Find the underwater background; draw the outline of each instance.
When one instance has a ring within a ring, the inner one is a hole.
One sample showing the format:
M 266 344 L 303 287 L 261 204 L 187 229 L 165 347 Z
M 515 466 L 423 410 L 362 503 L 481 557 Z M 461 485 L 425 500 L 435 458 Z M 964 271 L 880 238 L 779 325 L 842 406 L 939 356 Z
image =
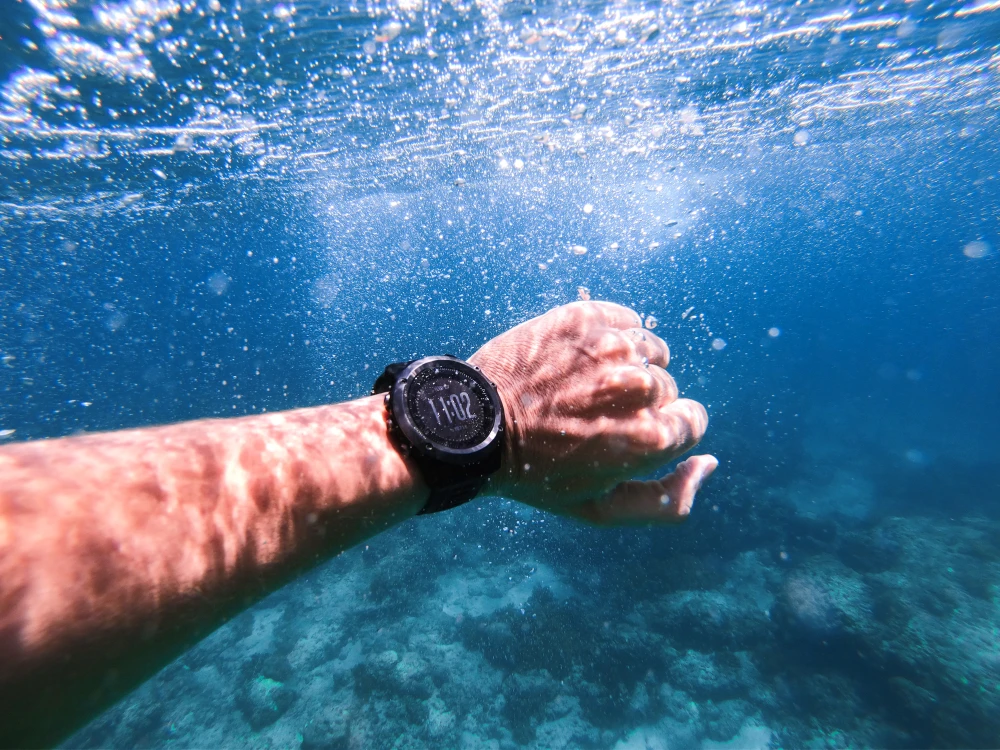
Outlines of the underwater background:
M 264 0 L 8 0 L 0 5 L 0 433 L 4 442 L 313 405 L 363 396 L 386 363 L 438 352 L 467 357 L 485 340 L 556 305 L 587 296 L 633 306 L 669 344 L 681 394 L 705 402 L 712 422 L 700 449 L 721 459 L 686 525 L 669 529 L 598 530 L 493 497 L 406 523 L 330 561 L 236 618 L 66 742 L 65 747 L 692 749 L 790 747 L 995 747 L 1000 740 L 1000 4 L 996 0 L 819 2 L 287 2 Z

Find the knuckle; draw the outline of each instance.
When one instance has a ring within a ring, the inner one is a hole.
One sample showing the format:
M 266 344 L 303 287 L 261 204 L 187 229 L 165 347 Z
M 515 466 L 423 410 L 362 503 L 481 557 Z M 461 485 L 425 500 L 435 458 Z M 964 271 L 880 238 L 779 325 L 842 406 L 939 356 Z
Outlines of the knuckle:
M 645 357 L 651 364 L 655 364 L 661 367 L 665 367 L 669 364 L 670 354 L 669 349 L 665 342 L 654 334 L 640 329 L 629 329 L 627 337 L 634 346 L 637 357 Z
M 597 358 L 604 360 L 620 360 L 627 356 L 631 348 L 628 342 L 615 331 L 605 329 L 595 333 L 592 348 Z
M 701 440 L 706 431 L 708 423 L 708 416 L 704 407 L 698 402 L 686 399 L 682 399 L 674 403 L 670 422 L 674 431 L 678 438 L 678 442 L 688 447 L 692 446 Z
M 634 380 L 632 387 L 644 397 L 644 399 L 651 401 L 657 396 L 660 389 L 660 385 L 655 375 L 648 370 L 640 368 L 633 368 L 635 372 L 633 376 Z
M 661 452 L 665 451 L 672 447 L 674 439 L 673 435 L 667 426 L 662 424 L 658 424 L 657 446 L 657 450 Z
M 560 338 L 568 340 L 577 339 L 584 337 L 591 332 L 597 319 L 594 309 L 589 306 L 594 303 L 578 301 L 566 304 L 553 310 L 550 314 L 553 314 L 553 327 Z
M 635 445 L 644 453 L 661 452 L 668 444 L 668 437 L 663 426 L 652 420 L 645 419 L 638 422 L 635 426 L 632 432 L 632 438 Z
M 634 366 L 626 366 L 615 369 L 609 380 L 618 391 L 630 394 L 632 401 L 637 401 L 644 404 L 649 403 L 655 398 L 659 389 L 659 385 L 654 375 L 646 369 Z
M 570 316 L 577 319 L 591 312 L 593 303 L 588 301 L 575 301 L 564 305 L 561 309 L 565 310 Z
M 599 300 L 584 303 L 592 306 L 596 309 L 599 309 L 609 314 L 620 315 L 623 313 L 632 313 L 631 309 L 613 302 Z
M 651 344 L 659 350 L 660 355 L 664 362 L 662 366 L 666 367 L 670 359 L 670 350 L 668 344 L 660 337 L 653 335 L 650 339 Z
M 626 327 L 630 325 L 637 326 L 641 326 L 641 321 L 637 313 L 633 310 L 627 307 L 614 303 L 606 301 L 591 301 L 580 304 L 589 305 L 594 312 L 602 318 L 602 322 L 606 325 L 618 328 Z
M 679 392 L 675 379 L 668 373 L 661 369 L 659 371 L 663 386 L 663 400 L 667 402 L 672 402 L 676 400 Z
M 644 371 L 633 367 L 615 367 L 607 369 L 594 383 L 589 400 L 595 413 L 608 414 L 615 414 L 620 416 L 633 415 L 640 409 L 647 408 L 655 401 L 655 395 L 651 395 L 651 388 L 655 393 L 656 385 L 650 383 Z

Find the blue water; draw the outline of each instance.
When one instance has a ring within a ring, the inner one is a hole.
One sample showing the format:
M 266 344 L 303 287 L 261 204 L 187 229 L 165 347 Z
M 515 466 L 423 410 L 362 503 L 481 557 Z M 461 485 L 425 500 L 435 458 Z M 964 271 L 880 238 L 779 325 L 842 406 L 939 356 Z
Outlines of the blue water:
M 0 430 L 7 441 L 320 404 L 364 395 L 385 363 L 430 353 L 471 354 L 485 339 L 586 291 L 654 317 L 673 354 L 671 369 L 684 394 L 707 404 L 712 424 L 702 446 L 722 461 L 681 529 L 595 530 L 495 498 L 406 524 L 336 558 L 237 618 L 68 741 L 67 747 L 515 748 L 990 747 L 1000 743 L 1000 345 L 1000 7 L 993 3 L 420 3 L 137 2 L 116 4 L 38 0 L 0 7 Z

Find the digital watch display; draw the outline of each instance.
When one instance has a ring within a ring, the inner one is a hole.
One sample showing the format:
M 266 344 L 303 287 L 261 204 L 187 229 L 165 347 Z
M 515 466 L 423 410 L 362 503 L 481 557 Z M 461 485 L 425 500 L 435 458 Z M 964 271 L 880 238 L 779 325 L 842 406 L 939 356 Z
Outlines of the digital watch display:
M 391 430 L 402 451 L 416 461 L 432 491 L 430 500 L 421 512 L 426 513 L 453 507 L 474 497 L 491 473 L 499 470 L 503 435 L 503 406 L 496 387 L 478 367 L 450 356 L 440 356 L 389 365 L 375 383 L 373 393 L 385 392 Z
M 488 396 L 481 385 L 463 374 L 450 370 L 430 370 L 412 383 L 407 392 L 407 400 L 410 413 L 418 429 L 433 442 L 438 442 L 452 448 L 471 448 L 482 442 L 487 436 L 485 426 L 493 421 L 493 410 Z

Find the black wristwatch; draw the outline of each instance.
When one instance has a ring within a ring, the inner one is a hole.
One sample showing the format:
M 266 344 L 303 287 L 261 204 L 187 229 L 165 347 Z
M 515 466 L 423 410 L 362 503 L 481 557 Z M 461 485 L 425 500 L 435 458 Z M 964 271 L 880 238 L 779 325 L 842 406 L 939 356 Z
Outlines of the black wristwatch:
M 446 510 L 470 501 L 481 490 L 488 477 L 500 468 L 504 434 L 504 412 L 497 388 L 477 367 L 447 354 L 388 365 L 375 382 L 372 394 L 384 393 L 391 435 L 402 452 L 417 464 L 431 490 L 430 498 L 419 513 L 424 514 Z

